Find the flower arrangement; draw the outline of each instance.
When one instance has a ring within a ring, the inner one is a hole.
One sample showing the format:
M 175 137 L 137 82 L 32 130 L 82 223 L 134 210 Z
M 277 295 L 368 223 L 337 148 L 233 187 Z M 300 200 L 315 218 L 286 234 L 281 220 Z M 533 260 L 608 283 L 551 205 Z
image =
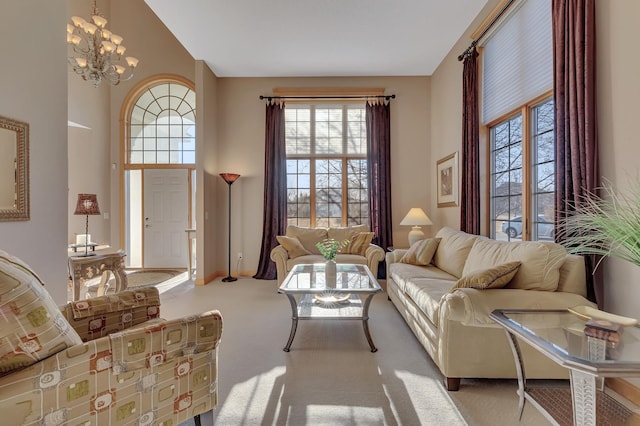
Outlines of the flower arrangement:
M 344 248 L 349 244 L 349 240 L 340 241 L 333 239 L 326 239 L 317 243 L 316 246 L 327 262 L 328 261 L 335 261 L 337 254 Z
M 640 183 L 632 184 L 630 190 L 626 193 L 621 193 L 608 183 L 602 188 L 604 197 L 593 194 L 586 195 L 576 210 L 575 214 L 565 219 L 561 224 L 561 240 L 569 252 L 574 254 L 606 256 L 616 257 L 640 266 Z

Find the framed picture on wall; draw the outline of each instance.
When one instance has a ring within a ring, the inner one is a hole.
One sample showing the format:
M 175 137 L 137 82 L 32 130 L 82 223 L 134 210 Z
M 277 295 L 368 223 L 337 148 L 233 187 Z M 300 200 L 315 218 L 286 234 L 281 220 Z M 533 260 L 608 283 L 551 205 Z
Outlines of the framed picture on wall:
M 437 161 L 437 207 L 447 207 L 458 206 L 458 196 L 459 192 L 458 185 L 458 151 Z

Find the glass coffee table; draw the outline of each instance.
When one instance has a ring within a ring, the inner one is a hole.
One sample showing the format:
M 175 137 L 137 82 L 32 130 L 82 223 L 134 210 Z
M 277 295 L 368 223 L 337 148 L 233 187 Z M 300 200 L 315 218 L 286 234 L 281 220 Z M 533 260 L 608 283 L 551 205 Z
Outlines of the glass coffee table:
M 366 265 L 354 264 L 337 264 L 335 274 L 331 271 L 327 273 L 324 262 L 317 264 L 303 264 L 295 265 L 283 282 L 278 291 L 286 295 L 290 301 L 292 312 L 292 323 L 289 338 L 283 350 L 289 353 L 297 328 L 298 320 L 324 319 L 329 320 L 362 320 L 364 332 L 372 352 L 378 351 L 371 337 L 368 325 L 368 311 L 373 296 L 382 291 L 378 282 Z
M 506 330 L 514 356 L 518 377 L 519 410 L 522 416 L 525 400 L 529 401 L 538 409 L 554 424 L 562 423 L 555 417 L 573 418 L 573 425 L 626 424 L 633 413 L 603 391 L 603 377 L 640 377 L 640 328 L 636 326 L 625 327 L 619 342 L 614 344 L 605 340 L 586 336 L 584 332 L 585 323 L 589 318 L 567 310 L 494 310 L 490 316 Z M 527 386 L 524 366 L 519 344 L 519 339 L 570 371 L 570 389 L 554 386 L 549 387 Z

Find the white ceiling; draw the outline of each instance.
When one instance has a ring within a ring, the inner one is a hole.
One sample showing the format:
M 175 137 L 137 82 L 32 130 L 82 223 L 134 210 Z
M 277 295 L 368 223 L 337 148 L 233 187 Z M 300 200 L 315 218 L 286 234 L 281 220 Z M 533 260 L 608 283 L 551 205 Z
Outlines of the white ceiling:
M 195 59 L 204 60 L 218 77 L 390 76 L 431 75 L 488 0 L 180 0 L 144 0 Z

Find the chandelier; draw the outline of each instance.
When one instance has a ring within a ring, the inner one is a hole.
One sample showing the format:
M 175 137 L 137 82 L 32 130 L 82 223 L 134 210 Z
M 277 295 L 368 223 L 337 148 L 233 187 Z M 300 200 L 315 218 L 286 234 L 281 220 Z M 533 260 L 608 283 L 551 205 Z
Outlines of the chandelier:
M 93 5 L 92 18 L 93 23 L 77 16 L 71 16 L 72 24 L 67 24 L 67 41 L 73 52 L 73 56 L 68 57 L 68 61 L 74 72 L 80 75 L 85 81 L 91 81 L 96 88 L 105 80 L 113 85 L 117 85 L 122 81 L 130 80 L 133 76 L 133 72 L 138 63 L 138 59 L 131 57 L 125 57 L 125 63 L 120 61 L 126 49 L 122 44 L 123 38 L 106 29 L 107 20 L 100 14 L 94 0 Z

